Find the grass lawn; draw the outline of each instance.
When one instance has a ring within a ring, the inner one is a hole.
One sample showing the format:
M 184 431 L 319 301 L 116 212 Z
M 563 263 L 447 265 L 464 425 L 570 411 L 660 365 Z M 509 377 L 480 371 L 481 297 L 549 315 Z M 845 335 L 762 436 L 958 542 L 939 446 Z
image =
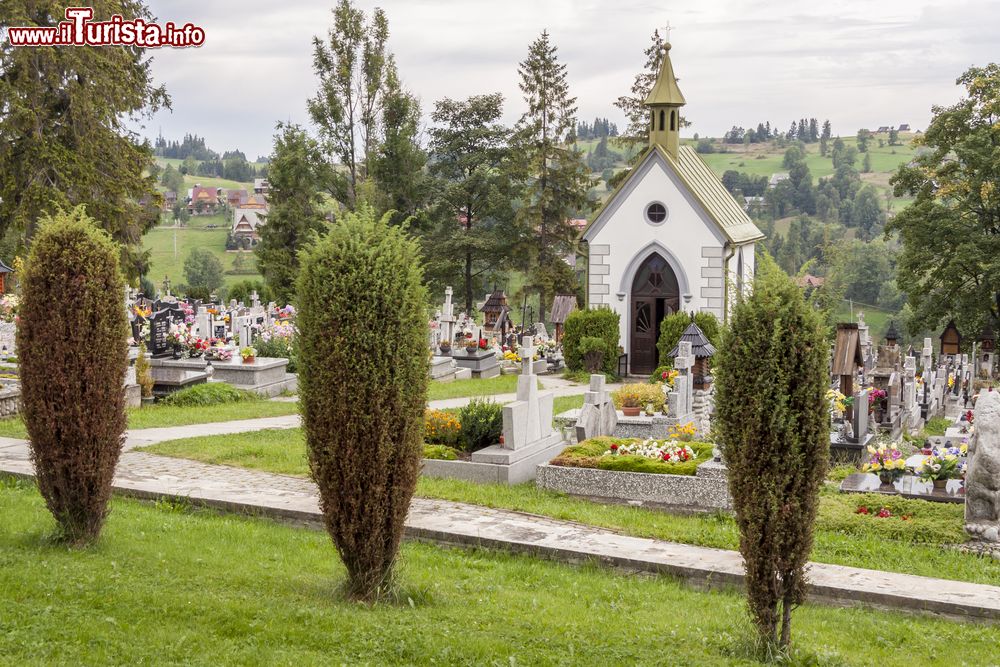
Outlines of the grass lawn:
M 474 379 L 456 380 L 449 382 L 431 381 L 428 386 L 427 401 L 465 397 L 488 396 L 512 393 L 516 393 L 518 375 L 501 375 L 496 377 L 487 379 Z M 581 387 L 582 392 L 585 387 Z
M 816 541 L 812 556 L 814 561 L 1000 585 L 1000 562 L 941 548 L 941 545 L 963 542 L 963 506 L 867 495 L 839 494 L 832 486 L 823 490 Z M 644 508 L 599 504 L 536 488 L 533 484 L 510 486 L 478 484 L 455 480 L 420 478 L 417 495 L 527 512 L 595 525 L 638 536 L 727 549 L 738 549 L 738 534 L 733 518 L 720 513 L 682 516 Z M 194 438 L 158 443 L 143 450 L 152 453 L 299 476 L 308 475 L 303 436 L 300 428 L 273 432 Z M 884 519 L 854 513 L 861 504 L 888 507 L 894 516 Z
M 220 222 L 222 216 L 208 216 L 203 219 L 192 218 L 192 224 L 183 228 L 157 227 L 149 231 L 143 238 L 144 248 L 150 250 L 151 263 L 148 278 L 159 288 L 165 276 L 169 276 L 172 285 L 177 286 L 187 281 L 184 275 L 184 261 L 194 248 L 204 248 L 213 252 L 221 261 L 225 271 L 231 270 L 236 257 L 239 253 L 225 251 L 225 245 L 229 226 Z M 238 275 L 224 274 L 224 284 L 228 286 L 243 280 L 258 280 L 262 277 L 258 274 Z M 246 263 L 250 266 L 254 265 L 255 258 L 252 254 L 244 253 Z M 222 224 L 223 226 L 211 229 L 205 228 L 206 224 Z
M 139 429 L 219 422 L 289 415 L 297 412 L 297 403 L 261 400 L 235 403 L 191 407 L 181 406 L 159 405 L 132 409 L 128 410 L 128 428 Z M 0 437 L 23 438 L 28 436 L 20 416 L 0 420 Z
M 117 498 L 100 542 L 85 550 L 68 550 L 49 541 L 53 523 L 37 493 L 27 485 L 7 483 L 0 487 L 0 585 L 5 592 L 0 657 L 5 664 L 325 665 L 330 664 L 671 664 L 702 665 L 749 664 L 744 598 L 735 592 L 698 592 L 666 577 L 627 576 L 593 566 L 575 567 L 510 554 L 449 549 L 423 544 L 404 544 L 399 573 L 402 603 L 366 607 L 341 601 L 334 592 L 345 573 L 327 536 L 321 531 Z M 794 613 L 793 632 L 796 664 L 907 665 L 917 656 L 926 664 L 988 664 L 996 659 L 997 628 L 893 613 L 805 605 Z

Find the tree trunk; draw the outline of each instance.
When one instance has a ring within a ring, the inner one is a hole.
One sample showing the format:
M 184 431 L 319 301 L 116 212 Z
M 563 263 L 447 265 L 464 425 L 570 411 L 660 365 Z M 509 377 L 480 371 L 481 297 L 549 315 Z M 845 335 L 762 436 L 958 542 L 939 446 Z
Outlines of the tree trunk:
M 792 587 L 791 583 L 786 581 L 785 584 L 786 589 L 782 604 L 782 622 L 780 640 L 780 645 L 782 649 L 787 649 L 790 643 L 790 633 L 792 602 Z

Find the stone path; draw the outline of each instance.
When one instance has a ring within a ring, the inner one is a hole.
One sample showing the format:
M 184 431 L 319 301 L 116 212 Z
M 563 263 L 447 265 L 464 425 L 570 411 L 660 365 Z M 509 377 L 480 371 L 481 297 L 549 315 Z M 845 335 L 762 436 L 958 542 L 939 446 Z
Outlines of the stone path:
M 446 501 L 414 498 L 406 524 L 407 537 L 454 545 L 505 549 L 568 562 L 596 561 L 628 570 L 676 575 L 702 586 L 740 585 L 743 575 L 741 560 L 736 552 L 626 536 L 604 529 L 522 513 Z M 128 450 L 121 457 L 114 484 L 118 493 L 147 498 L 175 498 L 226 510 L 315 522 L 320 519 L 316 487 L 306 479 L 169 458 Z M 1000 587 L 823 564 L 811 564 L 810 598 L 837 604 L 867 604 L 873 606 L 934 613 L 964 619 L 1000 620 Z M 0 472 L 24 476 L 33 475 L 26 441 L 0 437 Z M 129 441 L 147 443 L 161 438 L 172 439 L 185 427 L 132 431 Z M 236 423 L 200 425 L 201 432 L 228 432 Z

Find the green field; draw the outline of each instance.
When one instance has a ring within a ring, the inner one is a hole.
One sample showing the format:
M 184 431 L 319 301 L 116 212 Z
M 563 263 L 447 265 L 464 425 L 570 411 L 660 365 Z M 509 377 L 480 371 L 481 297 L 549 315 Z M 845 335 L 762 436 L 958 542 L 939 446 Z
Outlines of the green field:
M 50 540 L 54 524 L 36 490 L 26 483 L 0 482 L 0 587 L 4 592 L 0 662 L 12 665 L 328 665 L 333 664 L 548 665 L 595 664 L 758 665 L 749 648 L 750 629 L 744 596 L 732 591 L 699 592 L 667 576 L 632 576 L 592 565 L 573 566 L 491 551 L 449 549 L 421 543 L 404 544 L 400 557 L 398 603 L 364 605 L 345 602 L 336 591 L 346 575 L 329 538 L 322 531 L 188 508 L 182 505 L 112 499 L 110 517 L 98 544 L 86 549 L 67 549 Z M 998 633 L 995 626 L 862 609 L 845 609 L 806 604 L 794 613 L 792 664 L 827 665 L 993 664 Z
M 144 238 L 144 247 L 151 251 L 151 267 L 148 276 L 156 287 L 160 288 L 165 276 L 169 276 L 172 285 L 176 286 L 185 283 L 183 262 L 194 248 L 204 248 L 210 250 L 219 257 L 226 271 L 231 270 L 238 252 L 226 252 L 225 246 L 229 227 L 220 216 L 193 216 L 187 227 L 180 228 L 159 226 L 147 233 Z M 262 277 L 256 273 L 249 275 L 224 275 L 224 284 L 228 286 L 243 280 L 258 280 Z M 245 262 L 251 267 L 255 259 L 253 253 L 244 251 Z M 211 229 L 204 228 L 210 224 L 220 224 L 219 228 Z

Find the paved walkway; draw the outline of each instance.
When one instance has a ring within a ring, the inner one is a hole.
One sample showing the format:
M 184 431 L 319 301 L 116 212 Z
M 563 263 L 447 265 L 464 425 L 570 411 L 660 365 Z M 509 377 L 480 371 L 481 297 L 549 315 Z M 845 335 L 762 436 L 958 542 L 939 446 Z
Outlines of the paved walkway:
M 597 561 L 628 570 L 672 574 L 703 586 L 740 585 L 743 575 L 741 559 L 736 552 L 626 536 L 604 529 L 517 512 L 438 500 L 414 498 L 406 524 L 407 537 L 449 544 L 500 548 L 568 562 Z M 114 482 L 118 493 L 149 498 L 171 497 L 224 509 L 314 522 L 319 520 L 317 490 L 310 480 L 165 457 L 134 451 L 123 452 Z M 1000 587 L 823 564 L 811 564 L 810 597 L 837 604 L 865 604 L 882 607 L 935 613 L 951 617 L 1000 620 Z M 33 475 L 26 441 L 0 437 L 0 472 L 26 476 Z M 174 438 L 187 427 L 133 431 L 129 436 L 129 443 L 145 443 Z M 229 433 L 241 423 L 199 425 L 200 432 Z

